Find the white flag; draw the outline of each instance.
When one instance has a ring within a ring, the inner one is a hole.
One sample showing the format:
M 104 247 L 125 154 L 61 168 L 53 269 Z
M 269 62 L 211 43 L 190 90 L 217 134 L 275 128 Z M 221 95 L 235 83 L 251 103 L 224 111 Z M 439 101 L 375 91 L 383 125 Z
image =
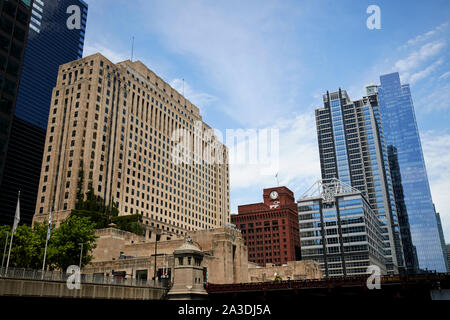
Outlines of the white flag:
M 14 222 L 12 232 L 14 234 L 19 223 L 20 219 L 20 192 L 19 194 L 17 204 L 15 216 L 14 218 Z
M 52 211 L 50 207 L 50 210 L 48 224 L 47 240 L 47 241 L 49 240 L 51 233 L 51 221 Z

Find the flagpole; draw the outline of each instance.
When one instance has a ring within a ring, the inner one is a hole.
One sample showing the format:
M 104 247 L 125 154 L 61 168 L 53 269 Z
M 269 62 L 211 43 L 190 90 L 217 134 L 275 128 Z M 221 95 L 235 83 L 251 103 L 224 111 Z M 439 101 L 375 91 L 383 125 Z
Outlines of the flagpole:
M 51 220 L 52 210 L 52 206 L 50 207 L 49 220 L 48 231 L 46 236 L 46 240 L 44 254 L 43 262 L 42 273 L 42 278 L 43 278 L 45 270 L 46 256 L 48 243 L 51 227 Z
M 11 239 L 9 249 L 7 261 L 5 273 L 5 275 L 7 275 L 9 264 L 11 250 L 12 244 L 14 233 L 14 231 L 11 236 Z
M 6 235 L 6 237 L 4 249 L 2 259 L 2 263 L 1 268 L 3 274 L 4 269 L 3 271 L 4 262 L 6 253 L 7 244 L 9 236 L 9 231 L 5 231 Z
M 20 220 L 20 191 L 18 191 L 18 200 L 14 220 L 11 238 L 9 250 L 6 267 L 5 275 L 6 275 L 8 270 L 10 258 L 11 251 L 14 234 Z

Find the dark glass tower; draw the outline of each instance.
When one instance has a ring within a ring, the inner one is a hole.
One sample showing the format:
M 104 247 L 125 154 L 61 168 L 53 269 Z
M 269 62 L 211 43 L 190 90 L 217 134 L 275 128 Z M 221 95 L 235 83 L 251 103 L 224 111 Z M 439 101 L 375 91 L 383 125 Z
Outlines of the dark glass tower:
M 388 148 L 388 154 L 389 164 L 395 199 L 399 223 L 402 244 L 405 261 L 405 267 L 407 272 L 413 274 L 418 272 L 418 262 L 416 249 L 412 242 L 409 221 L 406 208 L 402 183 L 400 168 L 398 162 L 398 154 L 397 150 L 398 149 L 391 145 Z
M 420 269 L 441 272 L 446 272 L 446 265 L 440 237 L 438 223 L 432 199 L 424 161 L 420 138 L 415 117 L 414 108 L 409 85 L 400 83 L 399 73 L 393 73 L 380 76 L 381 84 L 378 88 L 382 120 L 387 145 L 395 146 L 397 153 L 398 163 L 403 193 L 403 199 L 409 222 L 412 242 L 417 252 L 417 257 Z M 408 251 L 415 250 L 409 247 Z
M 3 180 L 0 185 L 0 201 L 3 209 L 0 215 L 0 223 L 10 223 L 14 214 L 17 192 L 21 190 L 21 213 L 23 222 L 30 224 L 35 210 L 35 204 L 38 190 L 42 158 L 52 92 L 56 82 L 59 65 L 82 58 L 87 15 L 87 4 L 81 0 L 35 0 L 32 5 L 32 11 L 29 26 L 28 40 L 24 56 L 23 66 L 14 114 L 11 134 L 9 140 Z
M 334 178 L 360 191 L 366 199 L 381 222 L 381 230 L 383 237 L 384 252 L 386 268 L 389 273 L 398 273 L 404 266 L 404 261 L 397 218 L 397 214 L 388 162 L 387 151 L 380 117 L 376 85 L 366 87 L 367 95 L 359 100 L 351 101 L 345 90 L 341 90 L 334 92 L 327 92 L 323 97 L 324 107 L 316 110 L 316 118 L 322 177 L 326 184 Z
M 0 2 L 0 184 L 3 178 L 9 139 L 11 130 L 19 83 L 23 64 L 24 52 L 28 34 L 28 27 L 30 19 L 31 9 L 31 1 L 19 0 L 5 0 Z M 0 211 L 0 215 L 4 212 Z

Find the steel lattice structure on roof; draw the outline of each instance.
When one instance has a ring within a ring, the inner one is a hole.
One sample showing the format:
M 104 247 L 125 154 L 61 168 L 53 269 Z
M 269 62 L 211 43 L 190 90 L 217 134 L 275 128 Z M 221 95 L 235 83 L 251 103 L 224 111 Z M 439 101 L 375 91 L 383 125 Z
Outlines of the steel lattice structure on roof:
M 360 194 L 362 192 L 336 178 L 331 179 L 320 179 L 315 182 L 297 201 L 304 200 L 310 198 L 316 198 L 321 197 L 324 203 L 329 203 L 334 202 L 335 197 L 339 195 L 345 195 L 357 193 Z

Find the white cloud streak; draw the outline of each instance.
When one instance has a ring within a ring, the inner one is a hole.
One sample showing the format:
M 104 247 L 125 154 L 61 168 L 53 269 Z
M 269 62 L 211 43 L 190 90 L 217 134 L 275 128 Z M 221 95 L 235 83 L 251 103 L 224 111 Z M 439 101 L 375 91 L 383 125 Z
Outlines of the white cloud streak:
M 427 131 L 422 134 L 421 137 L 425 161 L 433 199 L 436 206 L 436 210 L 440 213 L 445 236 L 447 243 L 450 243 L 450 182 L 450 134 L 433 131 Z

